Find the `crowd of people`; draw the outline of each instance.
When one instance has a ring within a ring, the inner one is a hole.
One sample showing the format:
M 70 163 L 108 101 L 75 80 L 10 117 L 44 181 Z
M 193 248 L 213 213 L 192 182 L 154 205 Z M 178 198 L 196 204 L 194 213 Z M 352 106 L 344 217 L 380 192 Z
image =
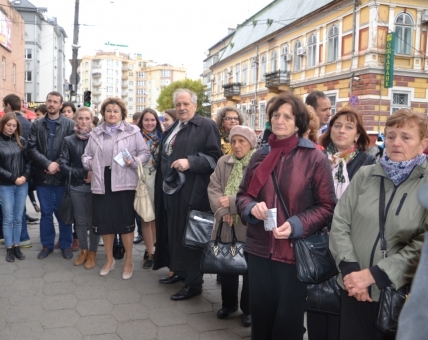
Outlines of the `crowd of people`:
M 4 115 L 0 122 L 0 197 L 6 261 L 25 260 L 21 249 L 31 243 L 27 232 L 25 207 L 27 194 L 37 211 L 38 206 L 32 192 L 36 190 L 40 205 L 40 260 L 47 258 L 57 245 L 65 259 L 73 259 L 73 249 L 81 249 L 74 265 L 90 269 L 96 268 L 98 247 L 103 244 L 106 256 L 98 275 L 105 276 L 115 269 L 116 260 L 124 257 L 122 275 L 124 281 L 133 277 L 132 245 L 144 241 L 145 250 L 142 267 L 148 269 L 170 268 L 169 276 L 159 280 L 160 284 L 185 283 L 170 299 L 175 301 L 186 300 L 202 294 L 204 280 L 200 265 L 202 250 L 187 247 L 183 242 L 189 210 L 212 211 L 214 215 L 212 238 L 217 234 L 217 228 L 222 227 L 221 241 L 232 242 L 232 225 L 238 241 L 244 242 L 248 271 L 242 278 L 242 289 L 239 295 L 239 275 L 218 275 L 217 280 L 221 286 L 222 305 L 217 314 L 218 319 L 225 319 L 240 308 L 242 326 L 251 327 L 252 339 L 302 339 L 305 332 L 304 323 L 307 284 L 297 278 L 295 243 L 323 230 L 329 231 L 330 249 L 337 266 L 341 306 L 339 315 L 307 312 L 307 329 L 310 340 L 369 339 L 394 339 L 377 330 L 373 324 L 379 304 L 380 290 L 388 286 L 398 288 L 411 283 L 419 261 L 424 233 L 428 228 L 427 210 L 417 203 L 417 191 L 428 179 L 428 163 L 424 151 L 428 145 L 428 121 L 426 115 L 407 109 L 400 109 L 387 118 L 385 130 L 385 151 L 378 162 L 368 151 L 370 141 L 360 113 L 346 106 L 331 117 L 331 105 L 327 96 L 318 90 L 307 95 L 305 103 L 290 91 L 279 94 L 268 101 L 266 127 L 259 135 L 243 124 L 244 118 L 237 107 L 224 106 L 214 120 L 197 115 L 197 94 L 187 89 L 177 89 L 173 95 L 174 109 L 164 111 L 162 123 L 155 109 L 147 108 L 134 115 L 132 123 L 127 123 L 127 108 L 120 98 L 107 98 L 101 105 L 102 120 L 99 125 L 91 109 L 64 102 L 61 93 L 49 92 L 45 104 L 36 109 L 37 119 L 30 124 L 20 113 L 20 98 L 12 94 L 3 99 Z M 145 182 L 155 214 L 154 220 L 144 221 L 134 210 L 135 191 L 138 181 L 137 167 L 142 163 Z M 66 189 L 70 194 L 74 211 L 73 227 L 63 222 L 58 212 Z M 380 252 L 379 223 L 384 223 L 388 252 Z M 266 221 L 273 213 L 276 226 L 266 231 Z M 58 243 L 53 218 L 54 214 L 58 222 Z

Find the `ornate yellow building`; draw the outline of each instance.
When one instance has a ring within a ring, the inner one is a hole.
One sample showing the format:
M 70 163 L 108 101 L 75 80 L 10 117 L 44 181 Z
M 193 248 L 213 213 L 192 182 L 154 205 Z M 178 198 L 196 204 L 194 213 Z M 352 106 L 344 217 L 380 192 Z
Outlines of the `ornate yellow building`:
M 357 96 L 358 102 L 356 109 L 362 113 L 367 130 L 373 133 L 381 130 L 387 117 L 398 108 L 407 107 L 426 113 L 428 108 L 428 60 L 427 49 L 428 1 L 414 0 L 304 0 L 298 1 L 276 0 L 236 28 L 234 32 L 228 35 L 224 47 L 218 43 L 208 50 L 203 79 L 211 93 L 213 118 L 222 106 L 235 105 L 241 108 L 246 117 L 246 124 L 258 130 L 264 129 L 266 102 L 277 93 L 290 90 L 304 99 L 307 94 L 314 90 L 324 91 L 330 98 L 334 112 L 347 105 L 351 95 Z M 384 88 L 386 36 L 390 32 L 395 32 L 395 62 L 392 88 Z M 216 54 L 215 63 L 211 61 Z

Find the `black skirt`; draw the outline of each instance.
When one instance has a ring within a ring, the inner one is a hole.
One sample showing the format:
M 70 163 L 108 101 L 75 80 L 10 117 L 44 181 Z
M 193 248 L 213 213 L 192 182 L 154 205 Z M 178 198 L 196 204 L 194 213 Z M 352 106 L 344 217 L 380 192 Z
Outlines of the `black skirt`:
M 135 190 L 131 190 L 112 192 L 111 187 L 111 171 L 110 167 L 105 167 L 104 172 L 105 194 L 92 194 L 93 206 L 93 226 L 95 235 L 118 234 L 125 234 L 134 232 L 135 226 L 135 218 L 133 205 L 135 196 Z

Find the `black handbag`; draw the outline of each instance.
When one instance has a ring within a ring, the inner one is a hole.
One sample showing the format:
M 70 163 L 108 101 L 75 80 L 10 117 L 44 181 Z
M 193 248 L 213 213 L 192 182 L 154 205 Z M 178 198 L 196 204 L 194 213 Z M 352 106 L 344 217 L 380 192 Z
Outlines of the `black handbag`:
M 183 246 L 188 248 L 202 250 L 207 242 L 211 239 L 212 232 L 214 223 L 214 216 L 212 212 L 205 212 L 194 210 L 189 210 L 185 230 L 182 242 Z
M 297 274 L 298 279 L 302 282 L 310 284 L 322 283 L 339 273 L 334 260 L 329 249 L 329 239 L 327 230 L 324 227 L 320 232 L 295 241 L 295 254 Z M 287 218 L 290 218 L 287 208 L 280 192 L 275 173 L 274 170 L 272 177 L 277 195 L 284 210 Z
M 307 290 L 306 311 L 312 312 L 333 315 L 340 315 L 340 288 L 337 282 L 337 276 L 334 276 L 324 282 L 317 284 L 307 284 Z
M 58 210 L 58 214 L 61 219 L 66 225 L 71 225 L 74 221 L 74 210 L 71 197 L 70 194 L 70 190 L 71 176 L 72 168 L 70 167 L 68 183 L 67 188 L 62 197 L 61 202 L 61 203 Z
M 395 335 L 397 331 L 398 319 L 401 311 L 410 293 L 410 285 L 408 284 L 396 290 L 393 286 L 389 286 L 382 289 L 381 290 L 379 302 L 379 306 L 374 326 L 381 332 L 388 335 Z M 385 210 L 385 199 L 384 178 L 381 178 L 379 204 L 379 221 L 381 249 L 384 258 L 387 258 L 387 243 L 385 237 L 385 224 L 387 212 L 388 212 L 389 204 L 386 213 Z
M 237 241 L 234 227 L 232 224 L 232 242 L 221 242 L 221 235 L 223 222 L 219 220 L 219 225 L 215 240 L 206 243 L 202 255 L 200 268 L 202 273 L 229 275 L 245 275 L 247 272 L 247 264 L 244 252 L 244 242 Z

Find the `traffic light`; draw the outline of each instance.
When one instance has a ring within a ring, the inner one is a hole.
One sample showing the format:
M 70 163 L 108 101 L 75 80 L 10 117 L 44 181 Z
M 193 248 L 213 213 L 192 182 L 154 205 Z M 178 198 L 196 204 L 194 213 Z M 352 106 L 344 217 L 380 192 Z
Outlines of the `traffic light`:
M 84 94 L 84 106 L 89 107 L 91 107 L 91 91 L 85 91 Z

